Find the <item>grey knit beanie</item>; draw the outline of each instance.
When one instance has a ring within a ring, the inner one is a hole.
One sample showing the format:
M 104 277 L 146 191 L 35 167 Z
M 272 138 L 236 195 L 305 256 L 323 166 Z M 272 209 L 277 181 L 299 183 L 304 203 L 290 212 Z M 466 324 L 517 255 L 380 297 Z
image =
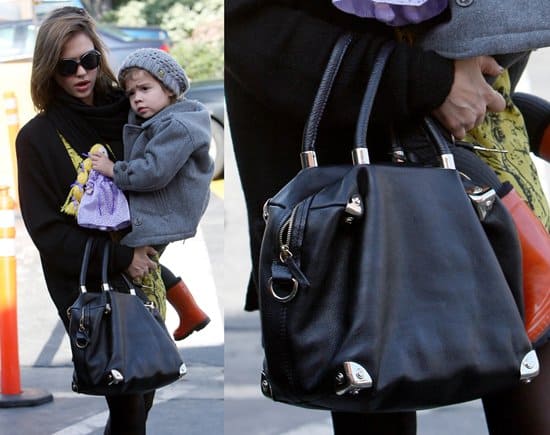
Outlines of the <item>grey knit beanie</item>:
M 178 97 L 184 94 L 189 87 L 189 82 L 186 74 L 183 68 L 176 62 L 174 58 L 162 50 L 150 48 L 143 48 L 133 52 L 125 58 L 120 68 L 118 76 L 119 81 L 121 81 L 123 72 L 131 68 L 138 68 L 146 71 L 162 83 Z

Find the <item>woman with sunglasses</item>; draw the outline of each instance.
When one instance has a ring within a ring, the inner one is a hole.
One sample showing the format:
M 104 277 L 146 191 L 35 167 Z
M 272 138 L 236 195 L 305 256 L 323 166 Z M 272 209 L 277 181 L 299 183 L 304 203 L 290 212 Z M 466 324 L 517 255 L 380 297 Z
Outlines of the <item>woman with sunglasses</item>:
M 107 233 L 78 226 L 75 218 L 60 211 L 76 174 L 76 166 L 95 143 L 108 144 L 114 160 L 122 158 L 123 154 L 121 133 L 129 108 L 128 100 L 116 83 L 116 78 L 106 62 L 104 46 L 95 29 L 95 23 L 85 10 L 72 7 L 65 7 L 52 12 L 40 26 L 34 51 L 31 80 L 31 97 L 39 113 L 22 128 L 16 140 L 19 181 L 19 196 L 22 215 L 27 229 L 39 252 L 48 290 L 66 329 L 68 328 L 67 309 L 78 297 L 78 279 L 84 246 L 89 236 L 95 237 L 88 275 L 92 282 L 99 281 L 102 248 L 105 243 L 111 243 L 110 274 L 115 275 L 126 272 L 133 278 L 139 278 L 157 266 L 149 257 L 154 251 L 151 247 L 129 248 L 112 241 Z M 105 430 L 105 434 L 145 434 L 147 414 L 152 405 L 154 392 L 106 397 L 110 413 Z

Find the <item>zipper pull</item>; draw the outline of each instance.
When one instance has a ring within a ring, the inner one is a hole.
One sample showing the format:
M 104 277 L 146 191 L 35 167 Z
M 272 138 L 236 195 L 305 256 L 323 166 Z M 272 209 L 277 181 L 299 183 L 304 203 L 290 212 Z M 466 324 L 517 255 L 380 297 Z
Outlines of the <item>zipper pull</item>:
M 364 212 L 363 202 L 359 194 L 354 194 L 349 200 L 344 210 L 345 214 L 344 221 L 347 224 L 352 224 L 355 218 L 363 216 Z

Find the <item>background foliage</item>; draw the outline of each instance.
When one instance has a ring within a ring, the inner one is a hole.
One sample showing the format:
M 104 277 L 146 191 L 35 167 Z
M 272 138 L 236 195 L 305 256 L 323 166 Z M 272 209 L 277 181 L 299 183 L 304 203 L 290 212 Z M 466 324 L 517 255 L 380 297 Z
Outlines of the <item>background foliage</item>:
M 131 26 L 158 26 L 167 31 L 172 42 L 171 53 L 185 69 L 190 78 L 194 80 L 219 79 L 223 78 L 223 0 L 112 0 L 109 5 L 112 9 L 101 11 L 101 5 L 106 9 L 106 4 L 95 6 L 100 20 L 118 25 Z

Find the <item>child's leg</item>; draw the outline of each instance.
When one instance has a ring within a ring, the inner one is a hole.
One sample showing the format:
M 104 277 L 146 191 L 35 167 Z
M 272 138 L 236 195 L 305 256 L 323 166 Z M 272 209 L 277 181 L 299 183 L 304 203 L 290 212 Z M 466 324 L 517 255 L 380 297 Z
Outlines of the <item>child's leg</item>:
M 173 334 L 175 340 L 181 340 L 185 338 L 193 332 L 200 330 L 206 326 L 210 321 L 208 315 L 201 310 L 194 299 L 190 291 L 180 277 L 176 277 L 167 267 L 161 264 L 161 276 L 166 288 L 166 292 L 167 299 L 174 308 L 178 314 L 180 321 L 179 325 Z

